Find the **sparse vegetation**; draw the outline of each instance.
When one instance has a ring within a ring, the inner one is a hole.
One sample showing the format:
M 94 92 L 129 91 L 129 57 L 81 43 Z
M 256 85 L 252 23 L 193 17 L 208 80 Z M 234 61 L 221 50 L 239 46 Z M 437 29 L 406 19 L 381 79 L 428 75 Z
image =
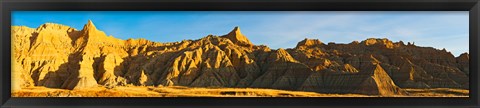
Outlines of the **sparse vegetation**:
M 142 86 L 133 86 L 129 87 L 122 86 L 109 89 L 103 87 L 99 87 L 80 90 L 76 90 L 56 89 L 41 87 L 33 87 L 25 88 L 12 92 L 12 97 L 383 97 L 379 95 L 348 94 L 325 94 L 313 92 L 293 91 L 270 89 L 246 88 L 194 88 L 179 86 L 164 87 Z M 393 97 L 468 97 L 469 91 L 461 89 L 439 88 L 434 89 L 404 89 L 409 93 L 405 95 L 396 95 Z

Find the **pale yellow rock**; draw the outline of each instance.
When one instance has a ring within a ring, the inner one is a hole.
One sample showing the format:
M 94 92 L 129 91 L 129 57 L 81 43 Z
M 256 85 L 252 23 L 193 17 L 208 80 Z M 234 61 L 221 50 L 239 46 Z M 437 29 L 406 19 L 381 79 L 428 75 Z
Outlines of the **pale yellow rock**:
M 296 48 L 306 47 L 319 46 L 324 45 L 324 43 L 317 39 L 311 39 L 305 38 L 305 39 L 301 41 L 297 44 Z
M 364 41 L 361 42 L 368 46 L 370 45 L 374 45 L 376 44 L 381 45 L 387 48 L 394 48 L 394 46 L 393 42 L 385 38 L 382 39 L 370 38 Z
M 222 36 L 209 35 L 201 39 L 167 43 L 154 42 L 144 39 L 133 39 L 123 40 L 108 36 L 104 32 L 97 29 L 90 19 L 81 31 L 64 25 L 48 23 L 34 29 L 22 26 L 12 26 L 13 47 L 12 88 L 16 90 L 31 86 L 43 86 L 51 88 L 77 89 L 82 90 L 99 86 L 110 88 L 133 85 L 140 86 L 180 86 L 203 87 L 247 87 L 313 91 L 324 93 L 357 93 L 373 95 L 403 95 L 402 87 L 409 88 L 468 88 L 469 58 L 467 53 L 456 58 L 446 50 L 440 50 L 430 47 L 420 47 L 413 45 L 405 45 L 401 42 L 393 42 L 387 39 L 370 38 L 361 42 L 355 41 L 348 44 L 323 43 L 317 39 L 306 39 L 298 43 L 295 48 L 273 50 L 264 45 L 254 45 L 240 31 L 238 26 L 226 35 Z
M 224 36 L 222 37 L 229 39 L 233 42 L 240 45 L 252 46 L 253 45 L 241 32 L 239 27 L 238 26 L 234 28 L 231 32 Z

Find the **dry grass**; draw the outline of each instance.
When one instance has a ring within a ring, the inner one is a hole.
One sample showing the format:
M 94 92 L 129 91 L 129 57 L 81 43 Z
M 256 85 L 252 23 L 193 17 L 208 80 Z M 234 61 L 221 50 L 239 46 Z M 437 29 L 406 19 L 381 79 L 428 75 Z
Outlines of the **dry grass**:
M 148 88 L 151 90 L 162 94 L 163 96 L 168 97 L 326 97 L 335 96 L 333 97 L 341 96 L 350 97 L 365 96 L 367 95 L 353 94 L 322 94 L 313 92 L 295 91 L 277 90 L 273 89 L 269 89 L 247 88 L 196 88 L 174 87 L 159 87 L 157 88 Z
M 166 87 L 156 87 L 148 86 L 144 87 L 140 86 L 132 86 L 128 87 L 118 87 L 110 89 L 102 87 L 93 88 L 78 90 L 74 90 L 56 89 L 41 87 L 34 87 L 24 88 L 20 90 L 12 92 L 12 97 L 382 97 L 382 96 L 355 94 L 328 94 L 312 92 L 296 91 L 291 91 L 270 89 L 248 88 L 194 88 L 178 86 Z M 445 88 L 438 88 L 436 89 L 404 89 L 410 93 L 407 95 L 389 96 L 392 97 L 463 97 L 468 96 L 468 90 L 453 89 Z
M 436 88 L 432 89 L 403 89 L 405 90 L 409 93 L 409 97 L 468 97 L 469 95 L 469 90 L 461 89 L 443 88 Z
M 107 89 L 103 87 L 92 88 L 79 90 L 54 89 L 50 88 L 40 87 L 31 87 L 29 88 L 25 88 L 21 90 L 12 92 L 12 96 L 15 97 L 147 97 L 156 96 L 158 93 L 147 90 L 147 88 L 135 87 L 126 87 L 110 89 Z

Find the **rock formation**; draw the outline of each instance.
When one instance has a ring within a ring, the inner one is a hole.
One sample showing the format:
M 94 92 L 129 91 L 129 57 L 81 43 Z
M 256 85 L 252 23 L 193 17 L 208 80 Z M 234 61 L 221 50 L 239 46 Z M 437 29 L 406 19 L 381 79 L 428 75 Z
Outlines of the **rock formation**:
M 248 46 L 252 46 L 253 45 L 241 32 L 239 27 L 238 26 L 234 28 L 231 32 L 224 36 L 221 37 L 226 38 L 230 40 L 234 43 L 240 45 Z
M 110 88 L 117 86 L 133 85 L 142 86 L 170 86 L 174 85 L 196 87 L 245 87 L 311 91 L 323 93 L 356 93 L 372 95 L 399 95 L 407 93 L 400 88 L 461 88 L 468 89 L 469 57 L 467 53 L 455 57 L 445 50 L 440 50 L 430 47 L 421 47 L 401 42 L 393 42 L 387 39 L 370 38 L 364 41 L 345 44 L 324 43 L 317 39 L 306 39 L 298 43 L 296 48 L 272 50 L 266 46 L 253 44 L 240 32 L 240 28 L 236 27 L 228 34 L 221 36 L 210 35 L 197 40 L 184 40 L 180 42 L 165 43 L 153 42 L 143 39 L 133 39 L 123 40 L 114 38 L 97 29 L 92 21 L 88 22 L 81 31 L 64 25 L 48 23 L 34 29 L 22 26 L 12 26 L 12 35 L 14 39 L 13 48 L 12 88 L 15 90 L 31 86 L 43 86 L 52 88 L 75 89 L 80 89 L 99 86 Z

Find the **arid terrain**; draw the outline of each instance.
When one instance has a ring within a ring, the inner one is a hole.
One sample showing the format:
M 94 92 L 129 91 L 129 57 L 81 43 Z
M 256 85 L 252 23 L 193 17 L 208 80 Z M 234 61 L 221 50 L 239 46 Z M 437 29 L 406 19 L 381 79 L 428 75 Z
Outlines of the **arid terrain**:
M 12 95 L 14 97 L 386 97 L 381 95 L 347 94 L 333 94 L 299 91 L 293 91 L 270 89 L 248 88 L 195 88 L 179 86 L 160 87 L 146 86 L 124 86 L 108 89 L 104 87 L 95 87 L 86 89 L 78 90 L 55 89 L 42 87 L 28 87 L 21 90 L 13 92 Z M 460 89 L 440 88 L 434 89 L 403 89 L 409 94 L 397 95 L 391 95 L 387 97 L 468 97 L 469 90 Z
M 464 53 L 456 57 L 446 49 L 418 46 L 413 43 L 393 42 L 385 38 L 371 38 L 361 41 L 354 41 L 350 43 L 324 43 L 318 39 L 305 39 L 299 42 L 295 48 L 284 48 L 272 49 L 265 45 L 254 45 L 236 26 L 231 32 L 221 36 L 209 35 L 199 39 L 168 43 L 154 42 L 144 39 L 132 39 L 124 40 L 109 36 L 96 28 L 92 21 L 88 22 L 81 31 L 65 25 L 49 23 L 44 24 L 37 28 L 31 28 L 23 26 L 12 26 L 13 45 L 12 66 L 12 96 L 17 97 L 193 97 L 301 97 L 432 97 L 463 97 L 468 96 L 469 79 L 469 53 Z

